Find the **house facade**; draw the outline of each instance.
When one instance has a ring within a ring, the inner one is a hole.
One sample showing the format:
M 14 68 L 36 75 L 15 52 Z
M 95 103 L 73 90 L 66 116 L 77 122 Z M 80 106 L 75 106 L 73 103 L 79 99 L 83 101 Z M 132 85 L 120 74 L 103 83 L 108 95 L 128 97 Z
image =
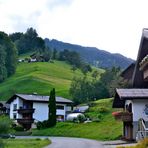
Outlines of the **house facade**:
M 113 103 L 113 108 L 123 108 L 123 111 L 117 112 L 115 115 L 114 113 L 115 119 L 123 121 L 123 135 L 125 139 L 132 140 L 136 140 L 138 136 L 139 137 L 144 138 L 144 137 L 148 137 L 148 128 L 147 130 L 148 124 L 148 29 L 143 29 L 140 45 L 138 54 L 136 62 L 128 67 L 122 74 L 123 78 L 130 81 L 130 88 L 126 89 L 116 89 L 115 97 Z
M 48 106 L 49 96 L 32 95 L 22 94 L 16 94 L 10 98 L 7 102 L 9 105 L 10 103 L 10 119 L 11 119 L 15 120 L 19 125 L 20 123 L 23 127 L 27 129 L 32 128 L 30 127 L 34 125 L 32 124 L 39 121 L 43 121 L 48 119 L 48 114 L 49 110 Z M 57 111 L 56 109 L 57 120 L 61 121 L 65 121 L 66 119 L 67 114 L 72 111 L 72 105 L 74 103 L 70 100 L 60 97 L 56 97 L 56 105 Z

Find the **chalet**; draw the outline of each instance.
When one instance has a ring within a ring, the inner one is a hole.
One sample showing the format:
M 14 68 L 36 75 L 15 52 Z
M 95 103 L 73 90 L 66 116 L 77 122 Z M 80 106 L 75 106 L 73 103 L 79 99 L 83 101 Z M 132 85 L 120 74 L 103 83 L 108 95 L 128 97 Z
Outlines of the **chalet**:
M 122 74 L 123 78 L 130 80 L 131 80 L 131 88 L 129 89 L 116 89 L 115 97 L 113 103 L 113 108 L 123 108 L 123 111 L 118 112 L 114 112 L 113 114 L 117 120 L 122 120 L 123 122 L 123 135 L 125 139 L 132 140 L 141 139 L 145 137 L 148 137 L 148 90 L 148 29 L 143 29 L 139 50 L 136 62 L 128 67 Z
M 10 104 L 10 119 L 13 119 L 17 122 L 15 123 L 21 124 L 24 128 L 28 129 L 32 126 L 35 124 L 32 124 L 39 121 L 43 121 L 48 119 L 48 106 L 49 96 L 42 96 L 34 94 L 33 95 L 21 94 L 14 94 L 7 102 L 7 104 Z M 57 120 L 63 121 L 66 120 L 66 117 L 68 113 L 72 111 L 72 106 L 73 102 L 70 100 L 60 97 L 56 97 L 56 103 L 57 111 L 56 109 Z

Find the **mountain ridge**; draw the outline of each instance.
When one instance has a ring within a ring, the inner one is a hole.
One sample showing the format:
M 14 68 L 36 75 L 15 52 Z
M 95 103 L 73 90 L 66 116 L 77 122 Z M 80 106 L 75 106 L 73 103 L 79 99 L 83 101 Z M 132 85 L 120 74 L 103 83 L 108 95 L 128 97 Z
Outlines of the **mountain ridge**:
M 64 51 L 62 50 L 67 49 L 71 51 L 75 51 L 79 53 L 82 59 L 86 62 L 94 66 L 104 68 L 110 68 L 114 66 L 117 67 L 121 67 L 123 69 L 127 67 L 132 63 L 134 62 L 134 60 L 126 57 L 121 54 L 117 53 L 111 53 L 107 51 L 99 49 L 95 47 L 87 47 L 80 45 L 68 43 L 61 41 L 56 40 L 58 39 L 51 39 L 45 38 L 45 42 L 46 46 L 52 49 L 54 49 L 54 48 L 58 51 Z

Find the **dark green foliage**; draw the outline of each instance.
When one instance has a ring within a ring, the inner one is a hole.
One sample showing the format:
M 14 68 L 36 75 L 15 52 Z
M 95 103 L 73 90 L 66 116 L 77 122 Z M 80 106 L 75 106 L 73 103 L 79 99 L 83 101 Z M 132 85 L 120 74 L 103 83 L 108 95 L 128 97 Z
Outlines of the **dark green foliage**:
M 5 148 L 5 145 L 2 139 L 0 139 L 0 148 Z
M 76 104 L 87 102 L 92 99 L 92 91 L 93 87 L 92 86 L 91 81 L 88 80 L 87 77 L 79 78 L 74 77 L 72 82 L 71 84 L 70 91 L 69 91 L 73 99 L 73 100 L 75 103 Z
M 0 115 L 0 134 L 5 134 L 9 132 L 11 127 L 11 122 L 8 116 L 6 116 L 2 115 L 1 117 Z
M 3 32 L 0 32 L 0 62 L 1 60 L 0 67 L 0 82 L 4 80 L 6 77 L 11 75 L 15 73 L 16 68 L 17 64 L 17 51 L 14 44 L 13 44 L 11 40 L 8 36 L 8 35 Z
M 90 65 L 85 63 L 82 63 L 80 68 L 83 74 L 85 75 L 89 72 L 92 72 L 92 69 Z
M 20 39 L 23 35 L 23 33 L 17 32 L 15 33 L 13 33 L 9 35 L 10 39 L 14 42 Z
M 50 120 L 44 120 L 43 122 L 39 122 L 41 121 L 37 122 L 37 129 L 40 129 L 38 130 L 50 127 L 49 124 L 50 126 L 49 121 Z
M 38 37 L 38 35 L 36 31 L 36 30 L 31 27 L 32 28 L 28 28 L 25 34 L 21 33 L 16 33 L 10 34 L 10 38 L 12 39 L 16 46 L 18 50 L 19 54 L 21 54 L 29 52 L 36 51 L 40 52 L 40 53 L 44 51 L 45 47 L 45 45 L 44 40 L 40 37 Z
M 81 60 L 79 54 L 78 53 L 74 51 L 70 51 L 66 49 L 65 50 L 60 52 L 59 55 L 59 60 L 63 61 L 67 61 L 69 64 L 74 65 L 78 68 L 80 68 L 81 64 Z
M 46 46 L 47 46 L 53 49 L 54 48 L 56 48 L 57 51 L 63 51 L 65 49 L 69 49 L 70 51 L 74 51 L 79 53 L 81 58 L 87 63 L 88 63 L 97 67 L 105 68 L 109 68 L 114 67 L 112 66 L 119 67 L 119 65 L 122 69 L 128 67 L 132 62 L 133 64 L 133 60 L 125 57 L 119 54 L 112 54 L 106 51 L 98 49 L 94 47 L 86 47 L 73 44 L 66 43 L 53 39 L 54 40 L 50 40 L 46 38 L 45 41 Z
M 98 74 L 96 70 L 92 75 L 94 79 L 91 80 L 89 79 L 85 76 L 82 78 L 74 78 L 71 84 L 70 91 L 69 91 L 73 99 L 73 101 L 77 104 L 92 101 L 97 99 L 108 98 L 106 97 L 111 97 L 114 95 L 115 89 L 115 88 L 120 87 L 122 88 L 127 87 L 127 83 L 121 78 L 119 74 L 120 74 L 120 68 L 117 68 L 113 67 L 112 69 L 108 69 L 103 73 L 101 74 L 101 78 L 99 79 L 97 79 L 97 76 Z
M 85 76 L 87 73 L 92 71 L 92 69 L 90 65 L 85 63 L 85 62 L 81 60 L 79 53 L 74 51 L 70 51 L 66 49 L 65 50 L 60 52 L 59 55 L 59 60 L 63 61 L 67 61 L 68 63 L 72 65 L 72 69 L 74 72 L 77 68 L 81 69 L 81 70 Z
M 56 100 L 55 93 L 55 89 L 54 87 L 52 91 L 51 89 L 49 101 L 49 117 L 48 122 L 49 120 L 49 127 L 52 127 L 56 125 Z
M 6 60 L 6 53 L 4 47 L 0 45 L 0 82 L 2 82 L 7 76 L 7 71 L 5 63 L 6 62 L 5 58 Z
M 57 56 L 58 53 L 56 49 L 54 47 L 53 52 L 52 60 L 53 58 L 53 60 L 57 59 L 58 55 Z
M 17 125 L 12 128 L 16 131 L 24 131 L 24 127 L 20 125 Z
M 78 118 L 79 123 L 83 123 L 86 119 L 84 115 L 78 115 L 77 120 Z
M 99 73 L 96 69 L 94 72 L 93 70 L 92 77 L 95 79 L 97 79 L 98 75 L 99 77 Z

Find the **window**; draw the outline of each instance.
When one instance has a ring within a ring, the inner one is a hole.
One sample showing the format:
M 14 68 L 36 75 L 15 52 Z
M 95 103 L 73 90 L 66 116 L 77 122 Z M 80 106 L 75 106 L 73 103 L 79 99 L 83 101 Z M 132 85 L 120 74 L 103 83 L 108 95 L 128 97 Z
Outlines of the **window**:
M 60 105 L 58 105 L 57 104 L 56 109 L 64 110 L 64 106 Z
M 16 113 L 13 113 L 13 119 L 16 119 Z
M 16 111 L 17 109 L 17 104 L 13 104 L 13 110 Z

